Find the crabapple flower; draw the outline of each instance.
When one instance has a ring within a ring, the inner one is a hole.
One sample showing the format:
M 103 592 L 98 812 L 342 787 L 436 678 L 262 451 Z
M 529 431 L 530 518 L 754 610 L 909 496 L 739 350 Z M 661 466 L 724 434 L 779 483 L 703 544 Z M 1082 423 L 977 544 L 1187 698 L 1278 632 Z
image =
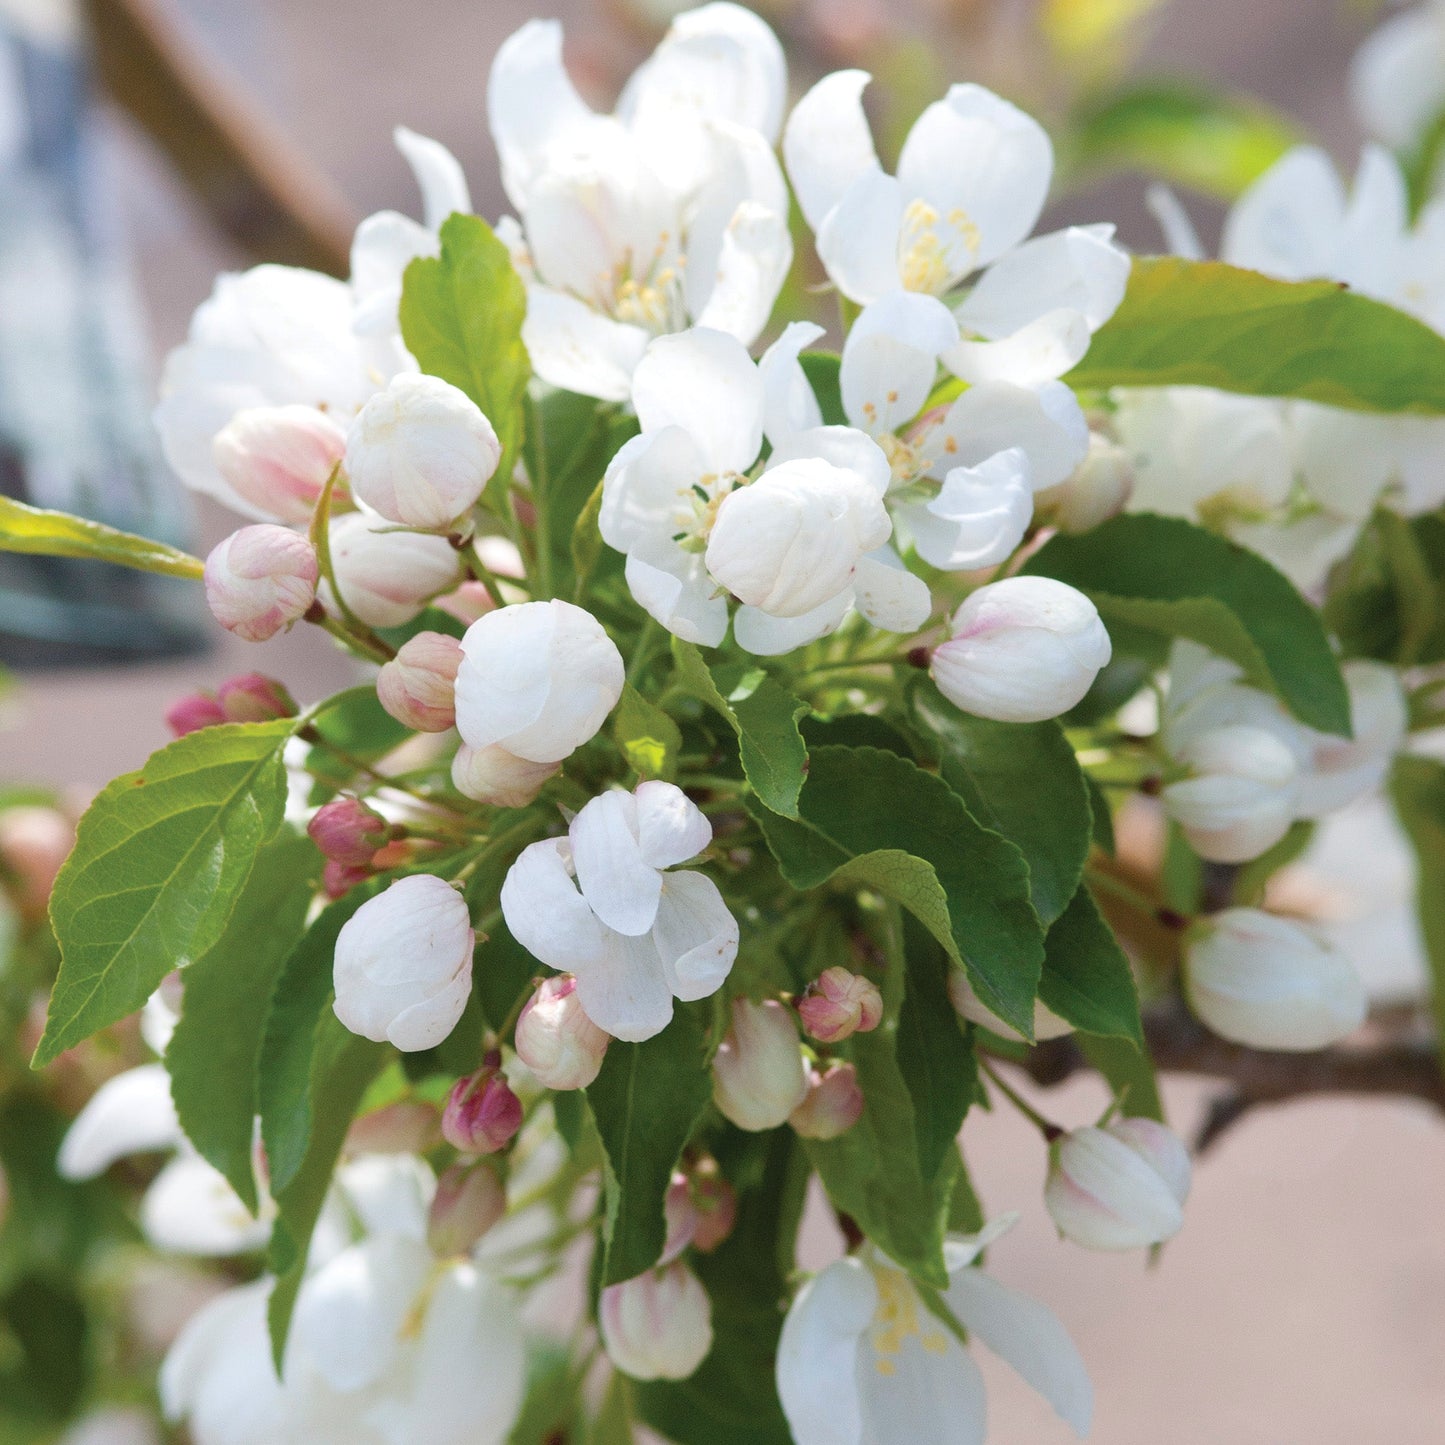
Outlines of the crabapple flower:
M 876 1028 L 882 1019 L 883 1007 L 881 994 L 877 986 L 869 980 L 840 966 L 828 967 L 811 983 L 797 1002 L 797 1010 L 805 1032 L 811 1037 L 825 1043 L 841 1042 L 856 1032 L 867 1032 Z
M 463 657 L 460 641 L 450 635 L 422 630 L 410 638 L 398 649 L 396 656 L 382 666 L 377 677 L 377 698 L 389 715 L 411 729 L 430 733 L 447 731 L 455 722 L 455 682 Z
M 1004 562 L 1021 543 L 1033 518 L 1034 498 L 1026 456 L 1019 448 L 1012 448 L 988 458 L 977 467 L 954 467 L 947 472 L 936 496 L 926 501 L 896 508 L 895 515 L 920 557 L 934 567 L 950 571 L 983 569 Z
M 487 1232 L 502 1218 L 506 1210 L 505 1189 L 495 1169 L 485 1164 L 458 1163 L 450 1167 L 438 1180 L 429 1210 L 427 1226 L 427 1241 L 434 1254 L 444 1258 L 467 1255 Z
M 1124 1118 L 1102 1128 L 1088 1127 L 1074 1130 L 1051 1144 L 1049 1173 L 1044 1192 L 1045 1205 L 1061 1235 L 1088 1249 L 1120 1251 L 1156 1245 L 1176 1234 L 1184 1225 L 1182 1209 L 1190 1189 L 1191 1167 L 1187 1149 L 1175 1134 L 1160 1123 L 1146 1118 Z
M 504 918 L 515 940 L 547 966 L 576 975 L 576 997 L 592 1022 L 613 1037 L 636 1042 L 658 1034 L 671 1019 L 674 997 L 688 1001 L 710 996 L 724 983 L 737 953 L 739 928 L 713 881 L 701 873 L 676 869 L 709 846 L 712 825 L 680 789 L 669 783 L 648 780 L 631 793 L 609 792 L 591 800 L 573 817 L 566 837 L 542 840 L 525 848 L 510 868 L 499 898 Z
M 421 530 L 447 531 L 475 504 L 499 464 L 502 448 L 490 421 L 465 393 L 436 376 L 406 373 L 394 377 L 386 388 L 370 398 L 350 427 L 345 448 L 346 471 L 354 496 L 392 523 Z
M 315 407 L 291 404 L 248 408 L 238 412 L 216 435 L 212 445 L 216 469 L 232 491 L 256 513 L 288 523 L 303 525 L 309 521 L 326 483 L 346 455 L 346 433 L 334 420 Z
M 1351 1034 L 1364 1020 L 1367 1004 L 1364 986 L 1351 964 L 1336 948 L 1296 922 L 1251 908 L 1230 908 L 1205 920 L 1185 946 L 1185 995 L 1193 1012 L 1209 1029 L 1227 1039 L 1255 1048 L 1306 1052 L 1326 1047 Z
M 611 401 L 626 399 L 632 373 L 651 337 L 695 324 L 724 330 L 747 346 L 762 332 L 791 262 L 787 190 L 773 151 L 785 96 L 786 76 L 781 46 L 763 20 L 738 6 L 717 2 L 679 16 L 653 56 L 628 82 L 614 117 L 596 115 L 580 99 L 561 61 L 562 31 L 556 22 L 532 20 L 502 45 L 494 61 L 488 88 L 488 118 L 500 154 L 504 186 L 521 220 L 504 226 L 529 289 L 523 337 L 538 376 L 558 386 Z
M 203 573 L 206 601 L 214 617 L 225 628 L 246 641 L 263 642 L 301 618 L 316 598 L 319 566 L 314 548 L 304 537 L 281 526 L 261 524 L 241 528 L 218 544 L 208 555 Z
M 950 968 L 947 985 L 950 1001 L 960 1017 L 986 1028 L 1001 1037 L 1017 1042 L 1025 1042 L 1022 1034 L 991 1011 L 978 996 L 963 969 Z M 1040 1000 L 1036 1000 L 1033 1021 L 1034 1041 L 1041 1042 L 1063 1036 L 1073 1031 L 1073 1026 L 1050 1009 Z
M 807 1092 L 803 1100 L 789 1115 L 788 1123 L 800 1137 L 822 1140 L 837 1138 L 858 1122 L 864 1110 L 865 1099 L 858 1083 L 854 1064 L 837 1061 L 824 1072 L 814 1069 L 809 1071 Z
M 1404 743 L 1409 725 L 1405 692 L 1395 670 L 1384 664 L 1360 658 L 1345 662 L 1341 668 L 1349 694 L 1353 737 L 1349 739 L 1303 730 L 1310 751 L 1301 777 L 1297 816 L 1318 819 L 1379 787 L 1388 773 L 1391 762 Z
M 808 1079 L 795 1022 L 789 1010 L 775 999 L 756 1004 L 742 997 L 733 1001 L 729 1031 L 717 1050 L 712 1065 L 714 1102 L 727 1119 L 743 1130 L 758 1132 L 780 1126 L 806 1100 Z
M 443 1113 L 442 1130 L 444 1138 L 455 1148 L 469 1154 L 492 1154 L 504 1148 L 518 1132 L 523 1121 L 523 1106 L 494 1061 L 490 1062 L 474 1074 L 458 1080 L 451 1090 Z
M 677 1262 L 603 1289 L 599 1300 L 598 1319 L 604 1347 L 614 1367 L 637 1380 L 686 1379 L 698 1369 L 712 1347 L 711 1302 L 703 1286 L 684 1264 Z
M 965 600 L 951 622 L 951 639 L 934 650 L 929 670 L 943 695 L 965 712 L 1006 722 L 1038 722 L 1066 712 L 1080 701 L 1111 656 L 1111 642 L 1092 602 L 1079 591 L 1048 577 L 1019 576 L 982 586 Z
M 1355 111 L 1367 132 L 1396 151 L 1406 151 L 1418 145 L 1445 108 L 1445 7 L 1436 0 L 1430 0 L 1389 18 L 1365 40 L 1351 60 L 1349 87 Z
M 559 771 L 559 764 L 547 762 L 537 763 L 515 755 L 498 745 L 475 749 L 463 743 L 453 758 L 451 773 L 453 784 L 464 796 L 498 807 L 523 807 L 535 800 L 543 785 Z
M 1295 816 L 1298 790 L 1298 767 L 1292 750 L 1266 729 L 1233 723 L 1199 732 L 1177 749 L 1176 759 L 1190 769 L 1192 775 L 1163 788 L 1165 812 L 1179 824 L 1189 844 L 1202 857 L 1213 862 L 1238 863 L 1257 857 L 1283 838 Z
M 556 764 L 594 736 L 621 696 L 625 668 L 616 645 L 590 612 L 557 599 L 506 606 L 485 615 L 469 627 L 461 642 L 463 656 L 456 679 L 456 723 L 465 745 L 479 751 L 496 747 L 531 764 Z
M 462 895 L 446 881 L 430 875 L 413 875 L 398 880 L 361 906 L 341 928 L 336 941 L 333 972 L 336 1015 L 349 1030 L 372 1040 L 391 1043 L 405 1052 L 431 1048 L 451 1034 L 470 995 L 475 936 Z
M 1119 443 L 1091 430 L 1087 455 L 1073 474 L 1062 482 L 1035 495 L 1036 510 L 1052 525 L 1064 533 L 1084 533 L 1123 511 L 1133 491 L 1134 473 L 1129 456 Z
M 516 1025 L 514 1043 L 517 1054 L 543 1086 L 555 1090 L 581 1089 L 596 1080 L 609 1042 L 609 1037 L 585 1014 L 576 990 L 576 980 L 565 974 L 544 980 L 524 1007 Z
M 168 709 L 165 715 L 165 721 L 173 736 L 177 738 L 206 727 L 218 725 L 229 721 L 216 696 L 203 692 L 198 692 L 181 698 Z
M 326 858 L 353 867 L 369 866 L 375 853 L 390 838 L 391 826 L 384 817 L 358 800 L 351 798 L 340 798 L 321 806 L 307 825 L 308 834 Z
M 341 599 L 364 624 L 383 628 L 401 626 L 417 616 L 429 600 L 456 587 L 463 569 L 455 550 L 444 537 L 401 531 L 382 519 L 351 512 L 331 520 L 329 538 L 332 565 Z M 329 581 L 323 579 L 318 593 L 330 610 L 337 602 Z
M 906 1274 L 873 1249 L 865 1251 L 836 1261 L 803 1286 L 787 1311 L 775 1366 L 778 1392 L 795 1445 L 906 1445 L 925 1440 L 946 1445 L 983 1445 L 987 1428 L 983 1377 L 964 1346 L 928 1309 Z M 943 1251 L 951 1282 L 943 1298 L 973 1340 L 993 1348 L 1082 1437 L 1090 1430 L 1093 1389 L 1077 1350 L 1061 1324 L 1044 1305 L 997 1282 L 975 1266 L 980 1253 L 1015 1222 L 1012 1216 L 992 1223 L 978 1236 L 948 1239 Z
M 297 704 L 284 685 L 274 679 L 253 672 L 235 676 L 222 682 L 217 689 L 217 701 L 226 720 L 233 722 L 261 722 L 296 716 L 298 712 Z

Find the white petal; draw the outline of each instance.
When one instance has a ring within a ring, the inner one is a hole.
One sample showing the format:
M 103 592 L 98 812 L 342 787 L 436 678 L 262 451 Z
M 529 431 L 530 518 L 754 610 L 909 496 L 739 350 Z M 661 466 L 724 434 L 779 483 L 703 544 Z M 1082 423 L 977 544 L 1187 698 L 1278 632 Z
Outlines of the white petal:
M 641 783 L 635 792 L 637 831 L 641 855 L 647 864 L 657 869 L 671 868 L 694 858 L 708 846 L 712 839 L 712 825 L 698 807 L 675 784 L 654 780 Z
M 849 331 L 841 357 L 840 382 L 844 410 L 850 423 L 877 436 L 894 431 L 915 417 L 930 393 L 937 374 L 938 356 L 959 343 L 958 325 L 948 308 L 934 296 L 896 291 L 866 306 Z
M 424 223 L 428 230 L 439 231 L 443 222 L 453 213 L 471 214 L 472 207 L 469 189 L 461 166 L 450 150 L 439 142 L 400 125 L 393 132 L 394 142 L 411 167 L 422 195 Z
M 1350 71 L 1350 92 L 1357 114 L 1370 134 L 1401 151 L 1418 144 L 1445 104 L 1445 32 L 1436 7 L 1421 5 L 1389 19 L 1364 40 L 1352 59 Z
M 601 958 L 576 967 L 577 995 L 586 1015 L 600 1028 L 617 1039 L 637 1042 L 652 1037 L 664 1029 L 672 1018 L 673 998 L 656 945 L 649 934 L 634 938 L 609 931 L 606 950 Z
M 939 495 L 928 503 L 904 509 L 900 514 L 921 558 L 942 570 L 971 570 L 996 565 L 1008 558 L 1023 539 L 1033 515 L 1033 496 L 1027 459 L 1018 447 L 990 456 L 975 468 L 957 467 L 948 472 Z
M 717 331 L 696 329 L 688 332 L 658 337 L 648 346 L 633 378 L 632 397 L 643 431 L 653 431 L 677 425 L 691 436 L 709 472 L 743 472 L 753 463 L 761 447 L 763 398 L 761 378 L 745 347 L 733 337 Z
M 504 742 L 540 720 L 554 692 L 553 651 L 560 617 L 556 607 L 523 604 L 510 606 L 487 615 L 486 626 L 473 625 L 462 640 L 463 659 L 457 680 L 457 725 L 465 743 L 479 749 Z
M 57 1170 L 65 1179 L 82 1180 L 96 1177 L 124 1155 L 172 1148 L 184 1138 L 171 1097 L 169 1075 L 162 1064 L 149 1064 L 126 1071 L 105 1082 L 88 1101 L 65 1135 L 57 1156 Z
M 361 1155 L 342 1165 L 335 1178 L 335 1189 L 344 1199 L 346 1212 L 366 1235 L 394 1234 L 420 1241 L 425 1239 L 428 1210 L 437 1185 L 435 1175 L 424 1161 L 413 1155 Z
M 816 250 L 834 284 L 850 299 L 864 305 L 903 287 L 899 266 L 900 240 L 907 197 L 898 181 L 875 166 L 855 179 L 825 218 L 816 235 Z
M 799 360 L 800 354 L 825 334 L 824 328 L 812 323 L 791 321 L 757 363 L 764 390 L 764 434 L 775 449 L 795 432 L 820 427 L 822 423 L 821 411 L 815 395 Z
M 943 421 L 926 435 L 921 444 L 930 464 L 930 474 L 940 479 L 956 466 L 975 467 L 995 454 L 1018 446 L 1026 455 L 1035 492 L 1065 481 L 1083 459 L 1088 449 L 1088 427 L 1074 392 L 1060 382 L 1047 382 L 1036 388 L 1018 387 L 1006 382 L 990 382 L 970 387 L 950 408 Z
M 270 1219 L 264 1216 L 258 1219 L 249 1213 L 224 1177 L 202 1158 L 185 1153 L 168 1163 L 148 1188 L 142 1200 L 140 1215 L 142 1227 L 149 1242 L 158 1249 L 199 1256 L 224 1257 L 263 1248 L 271 1235 Z
M 804 217 L 815 233 L 852 184 L 861 176 L 879 164 L 861 97 L 871 77 L 861 70 L 845 70 L 829 74 L 812 87 L 793 109 L 784 133 L 783 151 L 790 179 Z
M 1302 146 L 1291 150 L 1240 197 L 1226 220 L 1220 247 L 1221 260 L 1288 281 L 1327 276 L 1343 223 L 1345 207 L 1344 189 L 1330 156 L 1316 147 Z
M 1077 1348 L 1056 1316 L 1045 1305 L 1010 1289 L 974 1267 L 955 1274 L 945 1298 L 963 1325 L 992 1349 L 1047 1401 L 1081 1438 L 1089 1432 L 1093 1411 L 1093 1387 Z
M 1363 294 L 1388 302 L 1393 301 L 1409 207 L 1406 182 L 1398 160 L 1380 146 L 1365 146 L 1353 183 L 1330 274 Z
M 624 401 L 628 398 L 633 374 L 646 348 L 648 336 L 641 328 L 615 320 L 587 306 L 578 298 L 535 284 L 528 288 L 528 306 L 522 337 L 537 375 L 554 386 L 607 401 Z
M 672 539 L 692 521 L 696 494 L 693 490 L 708 470 L 690 434 L 680 426 L 668 426 L 631 438 L 615 455 L 605 471 L 599 521 L 600 533 L 608 545 L 618 550 L 656 559 L 657 565 L 671 565 L 678 544 Z
M 854 578 L 854 606 L 874 626 L 883 630 L 901 633 L 915 632 L 922 627 L 932 612 L 932 599 L 928 587 L 922 580 L 906 569 L 891 547 L 885 547 L 866 555 L 859 561 Z
M 728 618 L 727 602 L 707 573 L 702 555 L 677 550 L 671 567 L 656 566 L 636 555 L 628 556 L 625 574 L 630 591 L 640 606 L 674 635 L 685 641 L 708 647 L 718 647 L 726 633 Z
M 874 1349 L 868 1334 L 859 1348 L 858 1371 L 868 1445 L 915 1445 L 924 1439 L 932 1445 L 984 1445 L 986 1426 L 986 1401 L 983 1379 L 976 1364 L 942 1322 L 934 1319 L 914 1295 L 910 1306 L 917 1311 L 921 1333 L 903 1334 L 886 1352 Z M 913 1296 L 912 1287 L 900 1276 L 901 1288 Z M 886 1339 L 890 1327 L 885 1324 L 881 1332 Z
M 1189 260 L 1205 260 L 1206 253 L 1197 231 L 1187 211 L 1171 188 L 1158 183 L 1148 186 L 1145 195 L 1146 207 L 1160 226 L 1168 253 Z
M 1087 352 L 1091 336 L 1086 320 L 1078 311 L 1060 310 L 1046 314 L 1009 337 L 995 341 L 962 341 L 945 354 L 944 362 L 953 374 L 972 385 L 1000 380 L 1022 386 L 1036 386 L 1055 379 L 1072 369 Z
M 548 839 L 529 845 L 512 864 L 499 895 L 504 919 L 515 940 L 547 966 L 567 971 L 602 958 L 608 945 L 608 935 L 579 892 L 568 871 L 563 855 L 564 840 Z
M 739 941 L 739 926 L 712 880 L 699 872 L 679 871 L 665 874 L 660 902 L 652 933 L 670 990 L 678 999 L 691 1000 L 712 996 L 723 984 L 735 960 Z
M 397 310 L 401 297 L 403 274 L 408 264 L 418 256 L 438 254 L 439 242 L 434 233 L 410 218 L 390 210 L 367 216 L 357 227 L 351 249 L 351 285 L 356 298 L 356 311 L 353 325 L 358 334 L 372 336 L 394 332 L 398 324 Z
M 881 498 L 886 493 L 891 479 L 891 470 L 886 456 L 876 442 L 864 432 L 855 428 L 838 426 L 824 426 L 794 433 L 777 442 L 765 469 L 770 472 L 786 462 L 818 457 L 832 466 L 854 474 Z
M 859 1341 L 872 1319 L 878 1303 L 877 1289 L 869 1270 L 855 1258 L 837 1260 L 802 1288 L 787 1312 L 778 1345 L 776 1375 L 779 1398 L 796 1445 L 872 1445 L 864 1439 L 862 1409 L 857 1377 Z
M 1397 418 L 1355 412 L 1300 402 L 1288 408 L 1287 423 L 1294 436 L 1297 470 L 1310 494 L 1334 515 L 1360 522 L 1367 520 L 1395 468 L 1390 446 Z
M 792 261 L 792 244 L 785 217 L 755 202 L 745 202 L 735 213 L 724 234 L 711 292 L 696 319 L 699 326 L 725 332 L 748 346 L 763 332 Z M 688 270 L 690 285 L 695 271 Z
M 632 937 L 648 932 L 656 916 L 662 885 L 660 870 L 644 861 L 638 839 L 638 807 L 633 795 L 613 790 L 588 801 L 572 821 L 569 831 L 574 865 L 581 894 L 601 922 L 609 928 Z
M 739 646 L 749 653 L 760 656 L 782 655 L 834 631 L 849 611 L 853 600 L 852 587 L 814 610 L 797 617 L 777 617 L 750 606 L 740 606 L 734 617 L 734 636 Z

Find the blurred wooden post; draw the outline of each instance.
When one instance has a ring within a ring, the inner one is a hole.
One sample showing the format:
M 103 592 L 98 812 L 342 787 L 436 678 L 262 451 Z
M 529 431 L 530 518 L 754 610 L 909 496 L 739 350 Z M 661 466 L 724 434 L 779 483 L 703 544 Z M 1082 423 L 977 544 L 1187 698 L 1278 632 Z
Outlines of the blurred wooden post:
M 308 160 L 230 72 L 211 55 L 186 18 L 167 0 L 85 0 L 96 71 L 109 94 L 151 136 L 219 229 L 254 258 L 314 268 L 343 277 L 349 272 L 348 251 L 356 220 L 354 210 L 331 181 Z

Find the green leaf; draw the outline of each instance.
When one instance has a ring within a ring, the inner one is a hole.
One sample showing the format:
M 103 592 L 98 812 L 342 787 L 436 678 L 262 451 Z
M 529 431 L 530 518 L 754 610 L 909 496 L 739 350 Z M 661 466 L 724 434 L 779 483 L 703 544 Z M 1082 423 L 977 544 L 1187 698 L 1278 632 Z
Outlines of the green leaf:
M 1416 901 L 1419 923 L 1432 980 L 1432 999 L 1438 1036 L 1445 1039 L 1445 765 L 1432 758 L 1403 754 L 1396 758 L 1389 785 L 1391 798 L 1399 821 L 1409 838 L 1417 861 Z
M 672 781 L 676 775 L 676 762 L 682 746 L 681 734 L 675 722 L 660 708 L 640 695 L 631 684 L 626 684 L 613 717 L 612 732 L 627 761 L 641 779 L 661 779 Z
M 1140 1048 L 1144 1044 L 1137 991 L 1130 964 L 1086 886 L 1081 884 L 1071 903 L 1049 930 L 1039 994 L 1044 1004 L 1076 1028 L 1088 1033 L 1130 1039 Z
M 791 819 L 798 816 L 798 797 L 808 767 L 808 750 L 797 725 L 810 709 L 760 669 L 751 670 L 736 679 L 711 671 L 696 646 L 674 638 L 673 648 L 678 686 L 719 713 L 737 733 L 743 769 L 755 793 L 769 809 Z
M 1407 667 L 1445 660 L 1445 522 L 1437 514 L 1408 519 L 1382 506 L 1361 531 L 1352 550 L 1332 576 L 1329 596 L 1323 610 L 1324 619 L 1346 656 L 1363 656 Z
M 21 1278 L 0 1300 L 0 1400 L 6 1413 L 54 1426 L 66 1420 L 79 1406 L 91 1373 L 90 1329 L 85 1306 L 72 1281 L 61 1274 L 33 1272 Z
M 191 1143 L 226 1179 L 252 1214 L 259 1209 L 253 1162 L 254 1121 L 259 1109 L 259 1075 L 264 1037 L 276 982 L 301 934 L 320 872 L 321 856 L 310 839 L 287 833 L 264 848 L 227 927 L 218 942 L 183 970 L 183 1009 L 165 1053 L 172 1094 L 182 1127 Z
M 1087 356 L 1063 379 L 1079 390 L 1137 386 L 1194 385 L 1247 394 L 1301 398 L 1350 409 L 1431 414 L 1445 413 L 1445 337 L 1414 317 L 1329 281 L 1285 282 L 1221 263 L 1167 258 L 1135 258 L 1124 303 L 1094 337 Z
M 153 755 L 141 771 L 117 778 L 104 789 L 81 820 L 74 849 L 57 879 L 51 902 L 51 919 L 63 956 L 45 1031 L 33 1063 L 46 1064 L 67 1048 L 140 1007 L 168 972 L 201 956 L 219 940 L 261 849 L 280 826 L 287 793 L 282 751 L 295 727 L 293 719 L 266 723 L 219 725 L 188 734 Z
M 946 702 L 929 682 L 914 689 L 912 700 L 920 724 L 934 736 L 942 752 L 942 775 L 979 822 L 1017 844 L 1029 866 L 1030 897 L 1042 923 L 1047 927 L 1064 911 L 1077 888 L 1091 843 L 1093 823 L 1087 783 L 1059 723 L 1009 724 L 968 716 Z
M 1122 1099 L 1124 1112 L 1131 1117 L 1149 1117 L 1164 1123 L 1164 1111 L 1152 1059 L 1147 1051 L 1124 1038 L 1080 1033 L 1078 1039 L 1081 1049 L 1090 1063 L 1109 1083 L 1116 1097 Z
M 144 571 L 196 580 L 203 576 L 203 561 L 168 545 L 134 535 L 66 513 L 35 508 L 8 497 L 0 496 L 0 550 L 101 561 Z
M 930 931 L 954 961 L 966 967 L 980 996 L 999 1015 L 1031 1037 L 1034 998 L 1043 955 L 1042 931 L 1028 896 L 1028 868 L 1016 846 L 975 822 L 960 798 L 942 780 L 895 754 L 877 749 L 827 746 L 812 751 L 808 780 L 799 798 L 799 823 L 751 809 L 786 880 L 802 891 L 828 883 L 869 887 L 900 903 Z
M 803 351 L 799 360 L 806 377 L 816 396 L 825 425 L 848 425 L 842 401 L 840 379 L 841 359 L 838 354 L 824 351 Z
M 679 1004 L 667 1029 L 643 1043 L 611 1042 L 598 1078 L 585 1090 L 605 1153 L 604 1184 L 605 1211 L 601 1284 L 605 1286 L 635 1277 L 654 1266 L 662 1253 L 666 1234 L 663 1212 L 664 1199 L 678 1158 L 711 1096 L 705 1031 L 695 1009 Z
M 502 445 L 502 459 L 488 491 L 505 493 L 524 430 L 523 403 L 532 367 L 520 334 L 526 311 L 526 292 L 507 249 L 484 220 L 473 215 L 453 214 L 440 227 L 440 256 L 415 258 L 405 270 L 399 314 L 403 339 L 423 371 L 442 378 L 467 394 L 487 415 Z
M 1254 100 L 1180 82 L 1148 81 L 1126 90 L 1115 90 L 1080 117 L 1069 141 L 1068 156 L 1075 165 L 1089 170 L 1134 169 L 1229 200 L 1236 197 L 1293 146 L 1305 140 L 1302 131 L 1288 118 Z
M 1056 535 L 1028 561 L 1025 572 L 1057 578 L 1089 594 L 1107 625 L 1114 619 L 1173 637 L 1187 637 L 1238 663 L 1254 683 L 1276 693 L 1299 719 L 1317 730 L 1349 737 L 1350 709 L 1343 678 L 1317 613 L 1284 576 L 1252 551 L 1180 519 L 1143 513 L 1116 517 L 1083 535 Z

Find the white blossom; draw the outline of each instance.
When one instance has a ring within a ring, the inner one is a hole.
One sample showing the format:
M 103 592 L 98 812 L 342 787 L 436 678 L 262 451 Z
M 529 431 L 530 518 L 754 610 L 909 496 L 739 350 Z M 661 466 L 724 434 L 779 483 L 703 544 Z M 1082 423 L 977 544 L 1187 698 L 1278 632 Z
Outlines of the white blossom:
M 362 623 L 381 628 L 401 626 L 418 616 L 429 600 L 455 587 L 462 577 L 461 561 L 445 537 L 398 530 L 393 523 L 354 511 L 332 518 L 329 531 L 331 561 L 341 598 Z M 329 580 L 323 578 L 318 593 L 329 610 L 335 610 L 336 599 Z
M 796 1023 L 790 1011 L 775 999 L 756 1003 L 740 997 L 732 1002 L 730 1030 L 718 1047 L 712 1063 L 713 1099 L 720 1112 L 739 1128 L 756 1133 L 780 1126 L 805 1100 L 809 1083 Z
M 1445 7 L 1436 0 L 1429 0 L 1386 19 L 1359 47 L 1350 66 L 1350 93 L 1357 116 L 1371 135 L 1393 149 L 1407 151 L 1418 145 L 1445 108 Z

